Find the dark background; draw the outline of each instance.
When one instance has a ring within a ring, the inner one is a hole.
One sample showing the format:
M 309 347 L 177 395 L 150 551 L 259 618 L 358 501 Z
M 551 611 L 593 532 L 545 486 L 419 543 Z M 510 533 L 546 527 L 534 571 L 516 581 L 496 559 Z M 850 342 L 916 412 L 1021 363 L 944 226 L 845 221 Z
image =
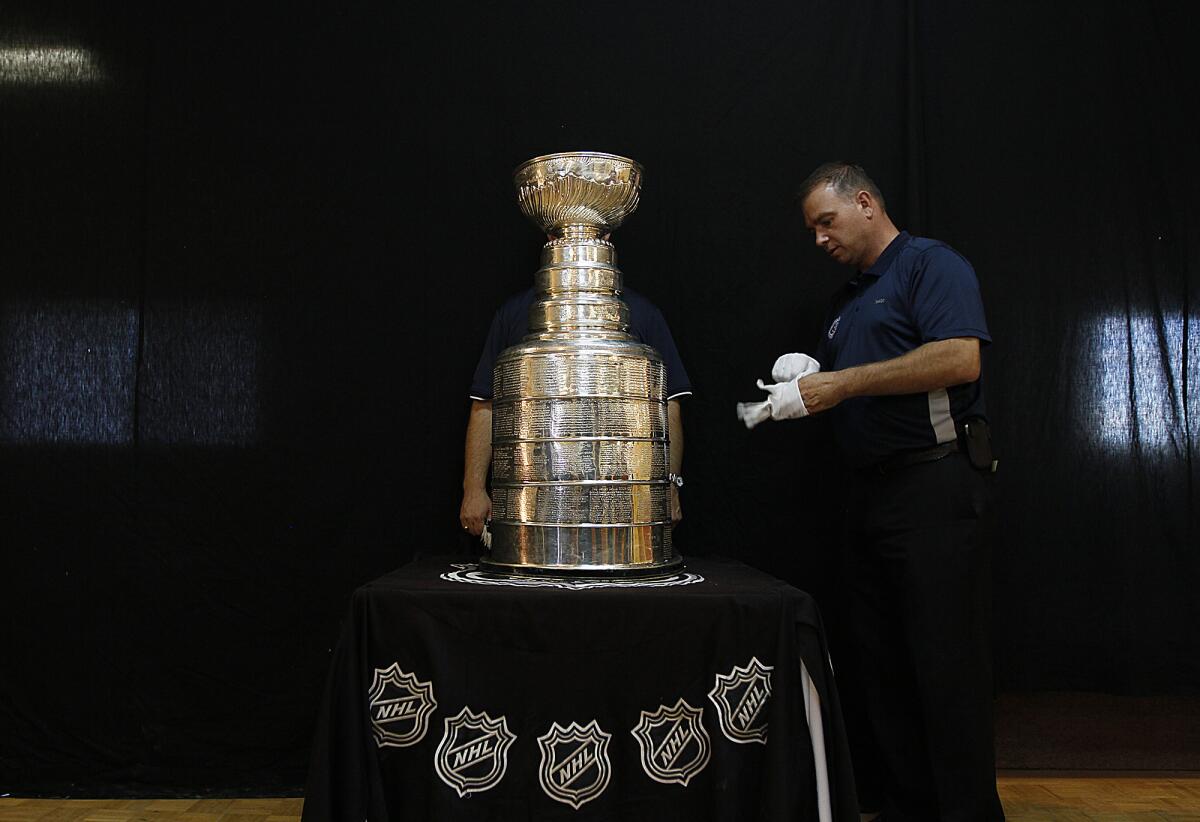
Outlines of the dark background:
M 1149 697 L 1200 693 L 1197 344 L 1198 229 L 1195 131 L 1184 127 L 1200 91 L 1190 56 L 1198 22 L 1190 4 L 882 2 L 564 2 L 311 5 L 4 3 L 0 18 L 0 791 L 291 791 L 301 786 L 330 653 L 351 590 L 419 554 L 468 550 L 457 525 L 467 388 L 493 310 L 505 296 L 530 284 L 541 239 L 516 208 L 510 170 L 535 154 L 584 148 L 630 155 L 646 167 L 642 207 L 614 237 L 628 282 L 661 305 L 697 389 L 685 403 L 684 553 L 732 555 L 828 599 L 840 485 L 822 420 L 742 428 L 732 412 L 781 352 L 813 349 L 827 297 L 847 275 L 810 246 L 792 189 L 821 160 L 857 159 L 877 178 L 898 226 L 951 243 L 976 265 L 994 338 L 984 366 L 997 450 L 996 660 L 1001 693 L 1088 691 Z

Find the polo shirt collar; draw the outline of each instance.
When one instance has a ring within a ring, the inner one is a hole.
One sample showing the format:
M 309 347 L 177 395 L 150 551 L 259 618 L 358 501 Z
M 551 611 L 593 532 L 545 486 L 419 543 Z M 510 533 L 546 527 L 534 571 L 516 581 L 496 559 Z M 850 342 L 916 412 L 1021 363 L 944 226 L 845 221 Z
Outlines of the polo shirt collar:
M 877 278 L 881 276 L 886 272 L 902 249 L 906 246 L 911 238 L 907 231 L 901 231 L 889 244 L 880 255 L 873 265 L 862 273 Z

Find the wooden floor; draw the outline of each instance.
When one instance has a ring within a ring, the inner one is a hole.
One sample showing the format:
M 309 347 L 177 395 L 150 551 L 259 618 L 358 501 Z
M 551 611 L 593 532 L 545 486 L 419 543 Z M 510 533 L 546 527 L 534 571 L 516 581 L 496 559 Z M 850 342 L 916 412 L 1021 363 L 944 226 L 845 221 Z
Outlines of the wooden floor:
M 264 799 L 102 800 L 95 799 L 77 800 L 26 799 L 8 798 L 0 800 L 0 820 L 7 822 L 29 822 L 47 820 L 77 820 L 81 822 L 248 822 L 298 822 L 301 814 L 302 798 Z
M 1123 822 L 1127 820 L 1153 822 L 1200 822 L 1200 773 L 1154 776 L 1127 774 L 1092 774 L 1072 775 L 1005 772 L 997 779 L 1008 822 L 1083 822 L 1089 820 L 1100 822 Z
M 1200 774 L 1160 776 L 1120 775 L 1068 775 L 1007 772 L 1001 775 L 998 782 L 1008 822 L 1189 822 L 1200 822 Z M 73 800 L 0 798 L 0 822 L 32 822 L 46 820 L 77 820 L 81 822 L 298 822 L 303 802 L 299 799 Z

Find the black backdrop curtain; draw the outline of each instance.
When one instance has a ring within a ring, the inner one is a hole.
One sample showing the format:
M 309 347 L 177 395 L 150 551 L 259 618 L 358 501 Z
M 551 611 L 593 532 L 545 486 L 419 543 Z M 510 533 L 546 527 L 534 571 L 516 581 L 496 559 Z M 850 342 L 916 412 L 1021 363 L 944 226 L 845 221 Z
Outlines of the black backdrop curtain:
M 420 554 L 469 550 L 457 527 L 467 386 L 494 307 L 532 280 L 540 239 L 517 211 L 508 175 L 523 159 L 572 148 L 626 153 L 647 167 L 642 207 L 614 237 L 628 281 L 663 307 L 697 389 L 686 402 L 685 519 L 676 538 L 685 553 L 733 555 L 828 599 L 840 487 L 821 420 L 741 429 L 732 412 L 781 352 L 813 349 L 825 300 L 846 275 L 812 248 L 791 197 L 796 182 L 823 159 L 858 159 L 879 181 L 899 226 L 949 242 L 975 263 L 995 339 L 984 367 L 1000 463 L 996 575 L 998 687 L 1006 690 L 1074 689 L 1146 694 L 1200 690 L 1197 508 L 1197 183 L 1194 132 L 1184 127 L 1199 90 L 1187 55 L 1198 31 L 1190 4 L 770 2 L 285 5 L 160 4 L 101 9 L 87 2 L 7 4 L 0 9 L 0 284 L 0 610 L 0 790 L 286 790 L 300 785 L 331 646 L 350 590 Z

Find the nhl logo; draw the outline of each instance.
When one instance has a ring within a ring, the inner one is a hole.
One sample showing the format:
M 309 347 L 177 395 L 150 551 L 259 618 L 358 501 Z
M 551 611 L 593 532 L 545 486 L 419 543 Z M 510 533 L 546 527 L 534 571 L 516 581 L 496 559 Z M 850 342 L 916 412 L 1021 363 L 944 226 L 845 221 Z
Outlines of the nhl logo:
M 741 744 L 757 742 L 765 745 L 767 740 L 767 722 L 761 718 L 766 704 L 771 694 L 771 672 L 774 666 L 766 666 L 753 657 L 745 668 L 735 666 L 729 675 L 716 675 L 715 687 L 708 695 L 716 708 L 721 731 L 731 741 Z
M 686 787 L 689 781 L 707 765 L 710 755 L 710 739 L 701 722 L 704 709 L 693 708 L 681 698 L 672 709 L 662 705 L 654 714 L 642 711 L 639 723 L 631 732 L 639 744 L 643 769 L 650 778 L 665 784 L 676 783 Z
M 542 754 L 539 769 L 539 782 L 547 795 L 578 810 L 582 805 L 600 795 L 609 783 L 611 768 L 606 749 L 611 735 L 601 730 L 593 719 L 587 726 L 581 727 L 573 721 L 568 728 L 560 727 L 556 721 L 549 732 L 537 739 Z
M 378 746 L 407 747 L 420 742 L 427 732 L 429 719 L 437 705 L 431 682 L 421 682 L 414 675 L 401 670 L 397 662 L 387 668 L 375 669 L 373 682 L 368 694 L 372 729 Z
M 444 719 L 445 732 L 435 755 L 435 768 L 440 778 L 457 792 L 460 798 L 492 788 L 504 777 L 507 767 L 507 752 L 517 737 L 508 730 L 505 716 L 494 721 L 486 712 L 477 715 L 465 706 L 456 717 Z

